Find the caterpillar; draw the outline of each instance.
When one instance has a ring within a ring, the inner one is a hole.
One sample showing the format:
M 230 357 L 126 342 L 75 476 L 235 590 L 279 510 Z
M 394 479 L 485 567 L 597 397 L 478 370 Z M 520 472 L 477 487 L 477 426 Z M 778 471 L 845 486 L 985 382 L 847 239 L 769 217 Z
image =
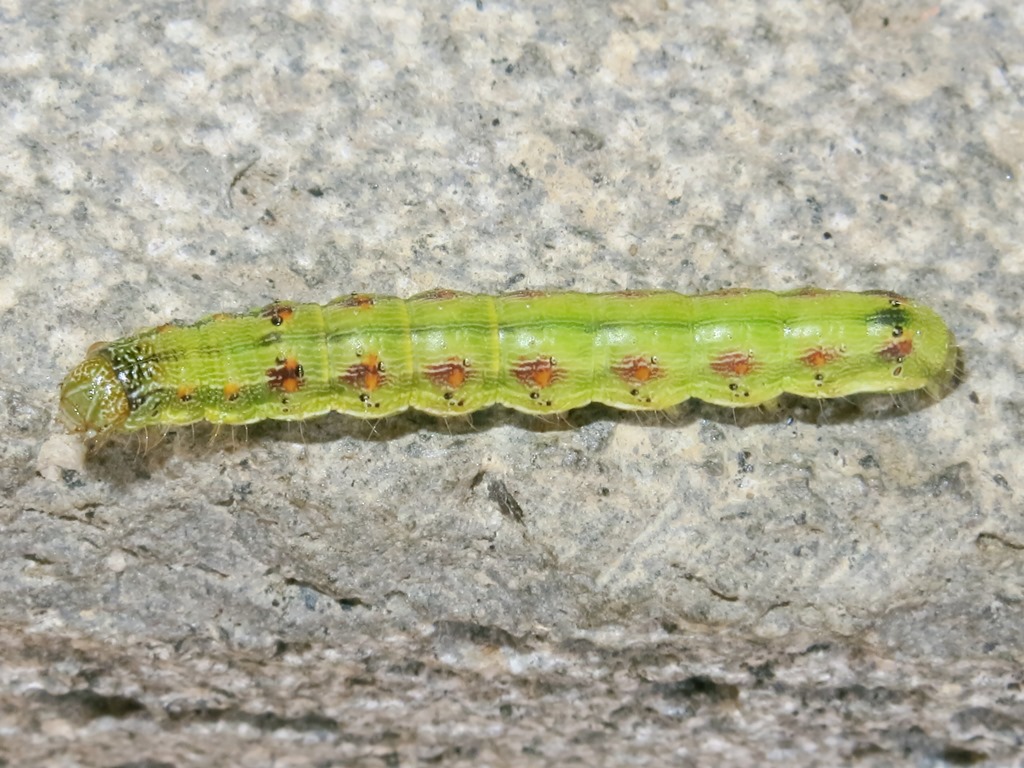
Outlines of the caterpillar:
M 724 406 L 756 406 L 785 393 L 812 398 L 835 398 L 861 392 L 898 393 L 922 389 L 938 398 L 953 376 L 957 353 L 954 336 L 935 311 L 889 291 L 843 292 L 808 288 L 784 293 L 745 289 L 690 296 L 658 290 L 593 294 L 529 291 L 493 296 L 439 289 L 406 298 L 360 293 L 340 297 L 324 305 L 280 301 L 240 314 L 213 314 L 192 324 L 170 322 L 113 342 L 95 344 L 61 384 L 60 415 L 70 431 L 92 438 L 159 425 L 182 425 L 204 420 L 218 424 L 244 424 L 266 419 L 300 420 L 332 411 L 367 418 L 383 417 L 411 408 L 442 416 L 465 414 L 496 404 L 533 414 L 560 413 L 595 401 L 623 409 L 665 409 L 692 397 Z

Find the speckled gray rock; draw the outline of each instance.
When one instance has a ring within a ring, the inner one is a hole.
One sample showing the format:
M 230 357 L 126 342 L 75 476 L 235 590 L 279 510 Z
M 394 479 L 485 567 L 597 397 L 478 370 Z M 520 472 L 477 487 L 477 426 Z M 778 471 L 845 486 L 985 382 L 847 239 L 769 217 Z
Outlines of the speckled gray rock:
M 1011 2 L 941 4 L 641 3 L 463 4 L 295 2 L 232 10 L 232 4 L 89 3 L 3 6 L 0 246 L 1 367 L 0 759 L 11 765 L 625 765 L 1019 764 L 1024 741 L 1024 484 L 1022 396 L 1024 13 Z M 255 306 L 277 297 L 316 302 L 359 289 L 406 295 L 440 285 L 464 290 L 670 288 L 686 292 L 740 286 L 892 289 L 926 300 L 947 318 L 963 346 L 966 380 L 940 403 L 862 399 L 825 406 L 787 401 L 779 412 L 735 413 L 694 403 L 659 418 L 588 408 L 551 423 L 495 409 L 452 424 L 413 414 L 370 425 L 339 417 L 213 433 L 203 428 L 108 445 L 89 457 L 53 423 L 58 382 L 91 342 L 157 322 Z

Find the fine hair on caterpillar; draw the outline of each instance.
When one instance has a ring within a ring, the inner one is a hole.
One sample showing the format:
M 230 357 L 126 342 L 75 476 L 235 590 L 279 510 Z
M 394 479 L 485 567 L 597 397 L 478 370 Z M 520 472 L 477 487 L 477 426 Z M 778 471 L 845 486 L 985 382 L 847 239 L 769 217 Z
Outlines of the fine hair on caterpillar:
M 240 314 L 213 314 L 192 324 L 171 322 L 93 348 L 61 385 L 61 417 L 71 431 L 102 442 L 114 434 L 207 422 L 216 425 L 244 425 L 266 420 L 301 421 L 334 411 L 374 421 L 412 409 L 445 419 L 461 418 L 497 405 L 535 417 L 556 418 L 594 403 L 625 411 L 666 411 L 692 398 L 728 408 L 763 408 L 784 396 L 834 400 L 874 393 L 892 397 L 915 391 L 939 399 L 955 381 L 958 352 L 952 333 L 932 309 L 897 294 L 877 291 L 860 293 L 806 289 L 784 293 L 744 289 L 692 296 L 666 291 L 626 291 L 598 294 L 527 291 L 494 296 L 438 289 L 406 299 L 372 294 L 351 294 L 322 305 L 280 301 Z
M 761 426 L 808 425 L 835 426 L 858 421 L 885 421 L 899 418 L 936 402 L 925 391 L 897 394 L 864 393 L 824 400 L 784 395 L 753 408 L 731 408 L 693 400 L 660 411 L 624 411 L 600 404 L 591 404 L 564 414 L 531 414 L 496 406 L 466 416 L 442 417 L 411 411 L 378 419 L 355 419 L 335 412 L 303 421 L 269 420 L 251 424 L 231 425 L 201 422 L 180 426 L 154 425 L 130 432 L 108 433 L 89 441 L 89 454 L 115 464 L 136 465 L 141 458 L 151 469 L 176 456 L 196 459 L 281 444 L 304 448 L 333 443 L 378 444 L 422 434 L 432 441 L 481 435 L 495 429 L 509 428 L 538 436 L 593 429 L 600 430 L 618 426 L 655 430 L 678 430 L 704 424 L 743 429 Z M 116 472 L 131 471 L 122 465 Z

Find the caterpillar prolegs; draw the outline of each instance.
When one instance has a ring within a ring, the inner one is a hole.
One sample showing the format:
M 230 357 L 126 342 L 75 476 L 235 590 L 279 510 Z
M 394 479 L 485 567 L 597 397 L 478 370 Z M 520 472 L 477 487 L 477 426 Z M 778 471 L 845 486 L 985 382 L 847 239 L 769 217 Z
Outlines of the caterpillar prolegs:
M 335 410 L 358 417 L 382 417 L 411 408 L 443 416 L 469 413 L 497 403 L 532 414 L 560 413 L 595 401 L 624 409 L 664 409 L 692 397 L 727 406 L 755 406 L 785 393 L 814 398 L 833 398 L 860 392 L 896 393 L 922 389 L 938 396 L 953 376 L 957 352 L 953 335 L 935 311 L 890 292 L 848 292 L 805 289 L 786 293 L 742 289 L 690 297 L 669 291 L 627 291 L 597 294 L 527 291 L 495 296 L 436 290 L 408 298 L 356 293 L 321 305 L 280 301 L 242 314 L 213 314 L 193 324 L 168 323 L 113 342 L 96 344 L 63 382 L 60 399 L 61 417 L 72 431 L 94 437 L 156 425 L 182 425 L 203 420 L 220 424 L 244 424 L 266 419 L 303 419 Z

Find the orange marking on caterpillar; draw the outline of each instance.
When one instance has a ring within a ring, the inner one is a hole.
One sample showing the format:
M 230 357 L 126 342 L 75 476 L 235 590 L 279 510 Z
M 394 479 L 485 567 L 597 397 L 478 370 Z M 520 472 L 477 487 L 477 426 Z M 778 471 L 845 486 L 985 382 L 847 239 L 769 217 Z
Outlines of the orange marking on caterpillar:
M 879 357 L 888 361 L 901 362 L 912 353 L 913 341 L 909 336 L 892 341 L 879 351 Z
M 755 360 L 752 354 L 736 351 L 722 354 L 712 360 L 710 366 L 715 373 L 725 376 L 747 376 L 760 368 L 760 364 Z
M 384 366 L 376 353 L 371 353 L 364 356 L 360 362 L 349 367 L 346 372 L 338 377 L 341 381 L 353 387 L 367 392 L 371 392 L 385 385 L 389 379 L 384 372 Z
M 450 289 L 440 288 L 437 288 L 422 292 L 411 297 L 411 300 L 420 301 L 443 301 L 452 299 L 467 295 L 463 292 Z
M 501 298 L 506 298 L 525 299 L 541 297 L 547 295 L 544 291 L 532 289 L 524 289 L 507 293 Z
M 267 369 L 265 373 L 270 389 L 274 389 L 289 393 L 297 392 L 304 384 L 304 373 L 302 365 L 293 357 L 277 358 L 276 362 L 279 367 Z
M 842 357 L 842 352 L 836 348 L 826 347 L 815 347 L 807 350 L 799 359 L 804 365 L 815 368 L 822 367 Z
M 192 398 L 195 391 L 194 387 L 182 385 L 177 388 L 176 395 L 181 402 L 189 402 Z
M 261 313 L 261 317 L 269 318 L 271 322 L 274 326 L 279 326 L 291 319 L 295 311 L 293 307 L 286 305 L 275 303 L 266 307 Z
M 609 294 L 614 298 L 630 299 L 641 298 L 651 295 L 657 291 L 638 289 L 622 289 Z
M 792 292 L 791 295 L 799 297 L 812 298 L 819 297 L 825 295 L 828 291 L 814 287 L 802 287 Z
M 722 288 L 702 294 L 702 297 L 741 297 L 750 293 L 750 288 L 730 287 L 728 288 Z
M 544 389 L 564 379 L 566 375 L 564 369 L 558 367 L 554 358 L 550 356 L 541 356 L 532 360 L 522 359 L 511 370 L 513 377 L 529 388 Z
M 353 293 L 338 303 L 342 306 L 355 308 L 363 310 L 372 308 L 375 303 L 374 297 L 368 294 Z
M 625 357 L 618 363 L 612 365 L 611 369 L 620 379 L 633 384 L 642 384 L 664 376 L 664 370 L 658 365 L 656 357 L 632 356 L 634 357 Z
M 450 389 L 459 389 L 472 376 L 471 367 L 467 360 L 454 357 L 442 362 L 425 366 L 423 370 L 425 378 L 438 387 Z
M 230 382 L 224 385 L 223 389 L 225 400 L 230 401 L 228 402 L 234 401 L 238 398 L 241 390 L 241 386 L 238 383 Z

